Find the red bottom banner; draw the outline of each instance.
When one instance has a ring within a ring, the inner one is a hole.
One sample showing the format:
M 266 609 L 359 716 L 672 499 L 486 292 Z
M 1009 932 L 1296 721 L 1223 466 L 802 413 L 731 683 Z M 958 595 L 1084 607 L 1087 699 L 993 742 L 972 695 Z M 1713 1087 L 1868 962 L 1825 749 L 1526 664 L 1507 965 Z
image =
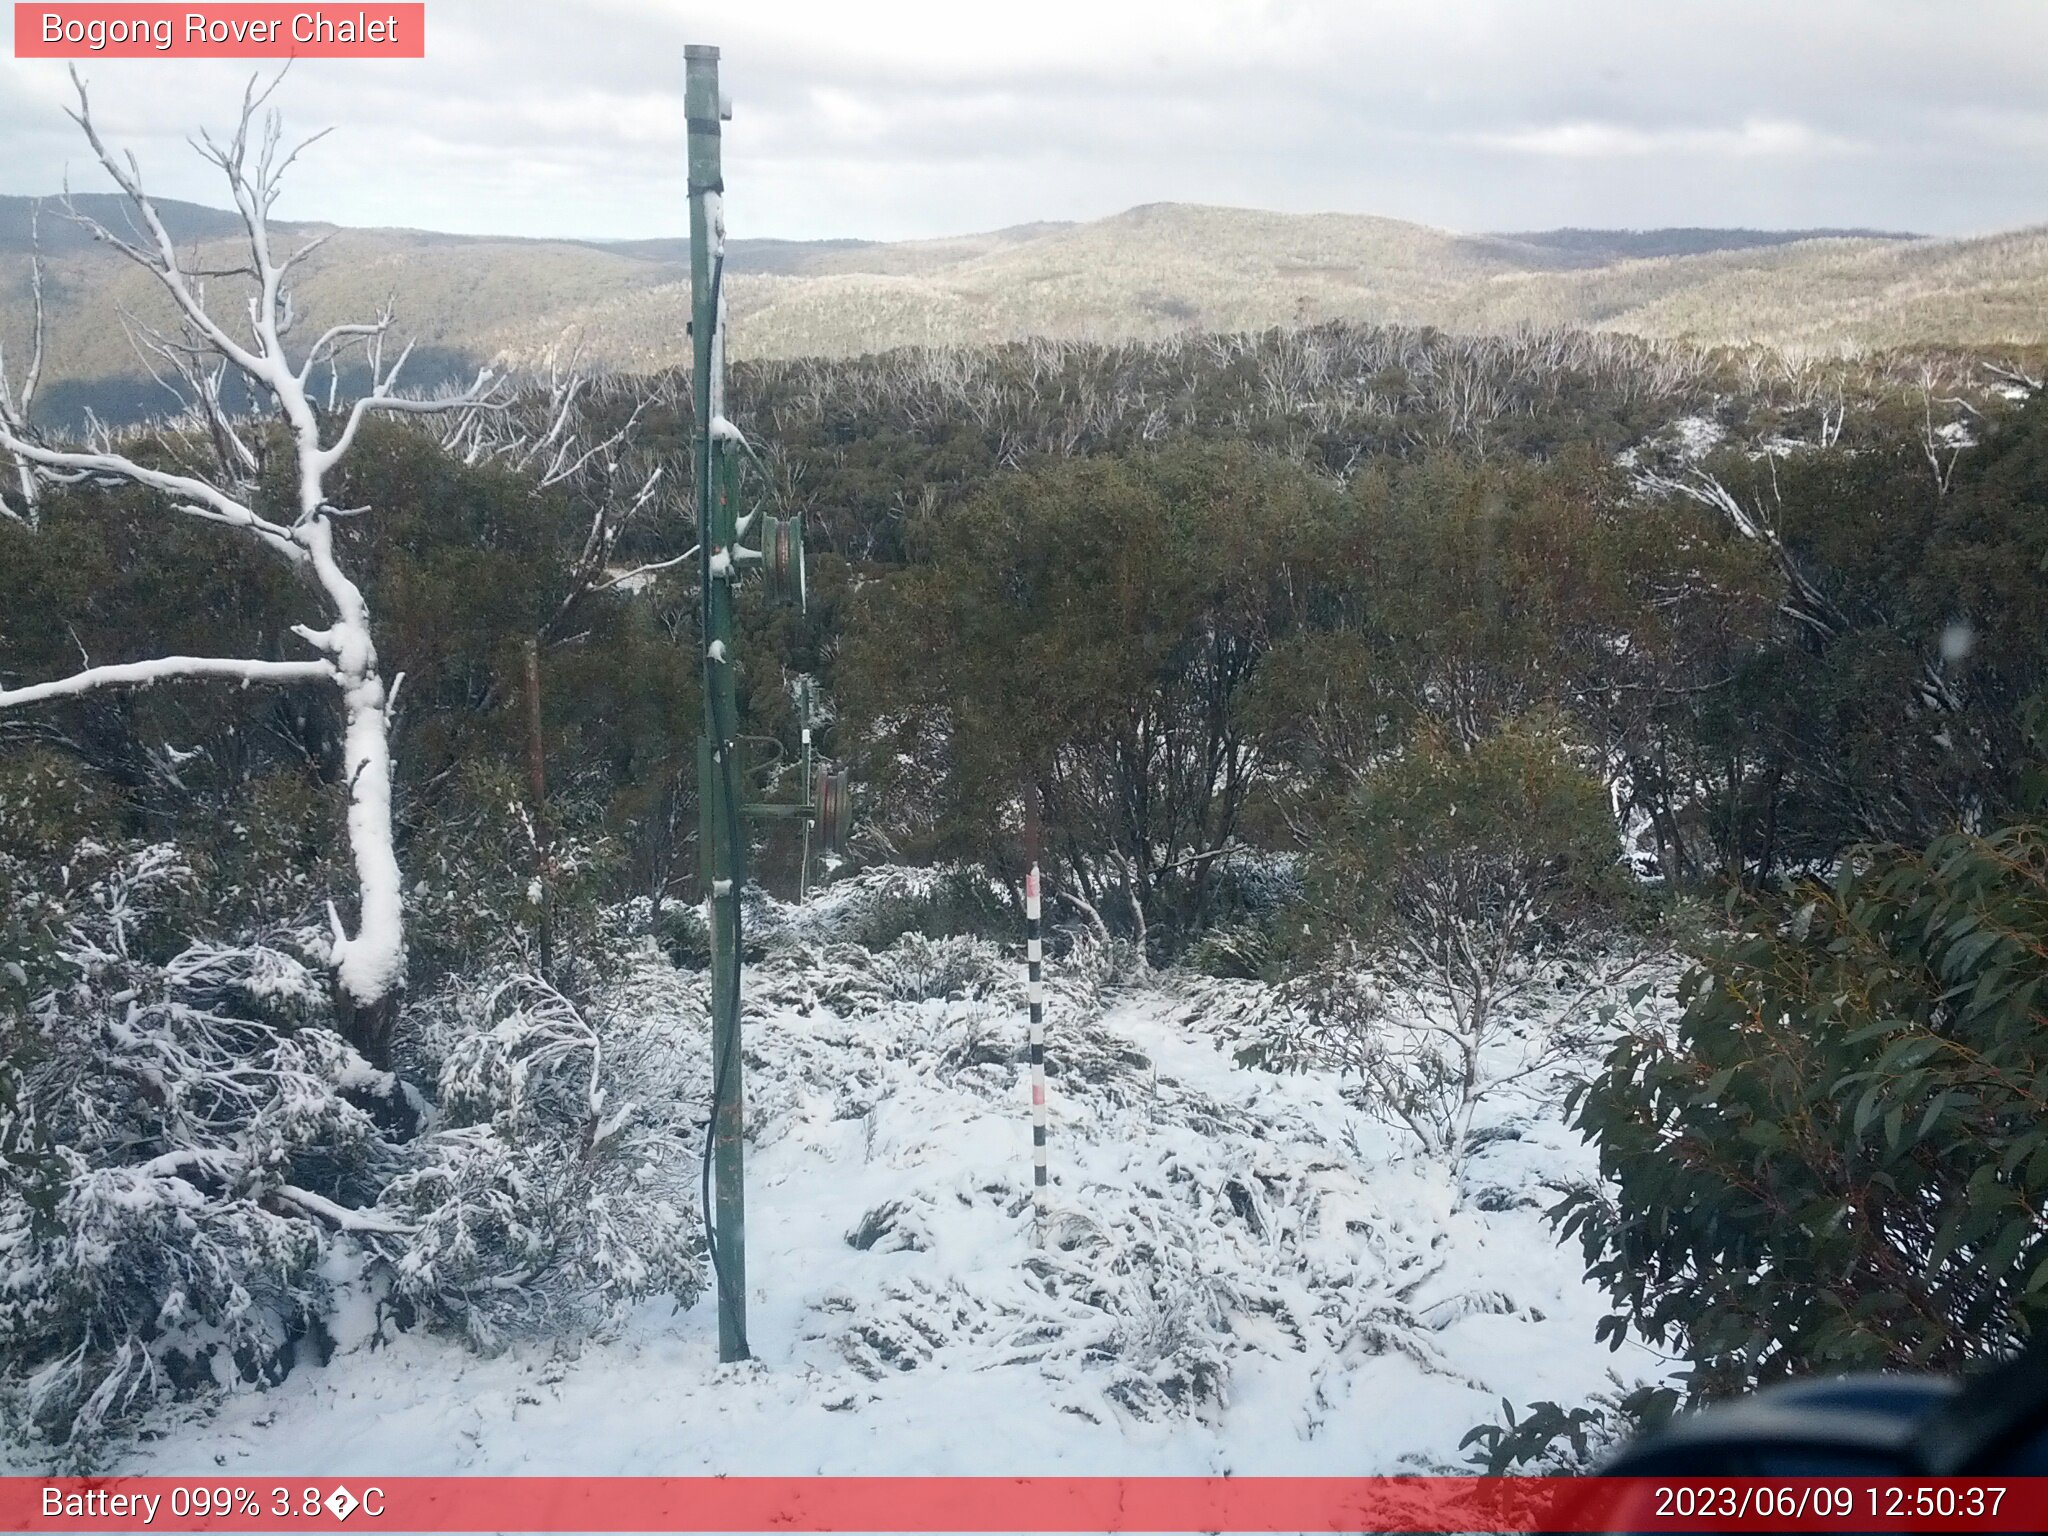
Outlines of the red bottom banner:
M 233 1532 L 357 1530 L 384 1532 L 1422 1532 L 2048 1532 L 2048 1478 L 1860 1479 L 1136 1477 L 412 1477 L 0 1478 L 0 1532 Z

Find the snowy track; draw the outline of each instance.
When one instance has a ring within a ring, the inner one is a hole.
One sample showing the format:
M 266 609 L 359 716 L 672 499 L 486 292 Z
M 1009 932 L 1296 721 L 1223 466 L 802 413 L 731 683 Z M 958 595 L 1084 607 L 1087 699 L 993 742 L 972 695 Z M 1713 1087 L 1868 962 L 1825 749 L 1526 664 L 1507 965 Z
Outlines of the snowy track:
M 528 1345 L 489 1359 L 420 1332 L 378 1338 L 366 1304 L 344 1317 L 336 1356 L 266 1392 L 241 1392 L 122 1456 L 120 1471 L 336 1474 L 1369 1473 L 1462 1468 L 1459 1438 L 1507 1399 L 1582 1402 L 1611 1383 L 1660 1373 L 1657 1361 L 1631 1348 L 1614 1356 L 1592 1338 L 1603 1304 L 1540 1217 L 1556 1183 L 1588 1176 L 1591 1157 L 1554 1118 L 1518 1119 L 1468 1160 L 1464 1193 L 1343 1098 L 1337 1078 L 1242 1068 L 1202 1030 L 1198 1007 L 1173 990 L 1123 990 L 1104 1011 L 1077 991 L 1054 1001 L 1048 1026 L 1054 1217 L 1046 1250 L 1031 1246 L 1031 1141 L 1020 991 L 987 964 L 963 996 L 918 998 L 936 946 L 910 940 L 847 981 L 848 946 L 783 952 L 755 974 L 749 1022 L 751 1364 L 719 1367 L 710 1295 L 685 1312 L 647 1304 L 611 1338 L 566 1354 Z M 639 978 L 648 1006 L 688 1004 L 695 980 L 672 972 Z

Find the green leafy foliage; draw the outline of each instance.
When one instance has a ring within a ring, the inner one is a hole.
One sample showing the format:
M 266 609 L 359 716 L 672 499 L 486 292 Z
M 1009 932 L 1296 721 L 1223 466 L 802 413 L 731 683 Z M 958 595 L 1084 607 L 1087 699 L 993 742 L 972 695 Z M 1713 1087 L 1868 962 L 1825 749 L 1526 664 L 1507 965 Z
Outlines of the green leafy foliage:
M 1578 938 L 1623 895 L 1615 827 L 1606 788 L 1580 761 L 1556 718 L 1540 716 L 1510 722 L 1475 742 L 1460 743 L 1440 726 L 1425 726 L 1405 751 L 1380 763 L 1359 779 L 1334 837 L 1319 850 L 1313 878 L 1323 942 L 1352 936 L 1379 965 L 1397 972 L 1474 966 L 1473 956 L 1500 947 L 1508 957 L 1568 929 Z
M 838 673 L 850 720 L 867 750 L 868 778 L 927 854 L 1012 860 L 1017 819 L 996 814 L 1034 785 L 1059 836 L 1048 853 L 1068 870 L 1068 888 L 1120 924 L 1130 915 L 1169 934 L 1193 932 L 1206 919 L 1218 855 L 1233 836 L 1251 790 L 1258 743 L 1243 702 L 1274 637 L 1293 623 L 1303 566 L 1329 557 L 1334 495 L 1297 468 L 1235 449 L 1184 447 L 1136 458 L 1061 461 L 995 481 L 968 506 L 914 521 L 909 537 L 915 563 L 864 593 Z
M 1921 844 L 1960 820 L 2008 818 L 2022 811 L 2026 702 L 2048 686 L 2048 412 L 2036 398 L 1955 459 L 1945 489 L 1912 422 L 1883 424 L 1871 441 L 1759 464 L 1732 451 L 1709 462 L 1739 503 L 1751 509 L 1777 540 L 1774 558 L 1810 589 L 1766 634 L 1723 655 L 1716 689 L 1666 700 L 1658 756 L 1644 752 L 1631 777 L 1655 793 L 1674 858 L 1763 885 L 1778 871 L 1822 869 L 1850 842 L 1882 840 Z M 1708 785 L 1688 826 L 1673 771 Z
M 1668 1424 L 1680 1405 L 1680 1394 L 1673 1388 L 1643 1385 L 1605 1394 L 1591 1405 L 1566 1409 L 1551 1400 L 1529 1404 L 1519 1418 L 1511 1402 L 1503 1397 L 1501 1421 L 1474 1426 L 1461 1441 L 1461 1448 L 1471 1449 L 1471 1461 L 1491 1477 L 1532 1472 L 1566 1475 L 1586 1474 L 1604 1449 Z
M 1617 1345 L 1628 1329 L 1687 1355 L 1693 1392 L 1712 1396 L 1796 1373 L 1864 1367 L 1948 1368 L 2009 1353 L 2048 1318 L 2048 1016 L 2048 834 L 2022 824 L 1992 834 L 1949 833 L 1920 852 L 1877 849 L 1848 860 L 1837 877 L 1740 912 L 1739 932 L 1707 953 L 1682 988 L 1686 1009 L 1673 1040 L 1626 1037 L 1576 1102 L 1576 1124 L 1597 1142 L 1612 1193 L 1578 1192 L 1554 1212 L 1616 1304 L 1601 1333 Z

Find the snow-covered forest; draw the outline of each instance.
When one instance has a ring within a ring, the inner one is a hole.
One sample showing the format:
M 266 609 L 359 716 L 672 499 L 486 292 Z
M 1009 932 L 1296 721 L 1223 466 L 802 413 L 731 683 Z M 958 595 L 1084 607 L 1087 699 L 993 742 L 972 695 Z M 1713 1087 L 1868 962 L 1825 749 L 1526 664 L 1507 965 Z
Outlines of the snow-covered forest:
M 1802 357 L 1561 331 L 1478 337 L 1341 325 L 1113 347 L 1041 342 L 740 367 L 723 411 L 758 452 L 745 493 L 809 528 L 809 607 L 741 607 L 740 701 L 754 787 L 790 789 L 805 679 L 819 739 L 857 786 L 854 838 L 804 885 L 795 833 L 763 823 L 750 851 L 745 1011 L 753 1362 L 717 1365 L 701 1195 L 711 1068 L 696 794 L 698 686 L 687 375 L 483 375 L 462 392 L 408 392 L 403 293 L 373 314 L 301 317 L 267 215 L 295 152 L 253 94 L 234 134 L 200 141 L 247 226 L 245 269 L 193 273 L 79 92 L 78 125 L 135 219 L 95 231 L 154 276 L 168 318 L 130 328 L 182 408 L 145 427 L 63 439 L 35 411 L 42 334 L 6 338 L 0 395 L 0 1464 L 36 1468 L 333 1472 L 1375 1472 L 1571 1467 L 1679 1407 L 1808 1370 L 1989 1359 L 2028 1336 L 2048 1303 L 2047 1023 L 2048 427 L 2039 356 L 2001 351 Z M 1044 810 L 1052 1198 L 1033 1216 L 1022 899 L 1025 800 Z

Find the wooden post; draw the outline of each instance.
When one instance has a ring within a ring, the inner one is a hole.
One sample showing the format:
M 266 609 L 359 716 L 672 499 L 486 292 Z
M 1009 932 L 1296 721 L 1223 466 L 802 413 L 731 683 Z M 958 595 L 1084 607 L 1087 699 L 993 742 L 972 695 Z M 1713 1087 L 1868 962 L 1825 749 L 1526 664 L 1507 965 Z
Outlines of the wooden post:
M 545 747 L 541 700 L 538 638 L 527 638 L 524 648 L 525 695 L 528 732 L 529 801 L 535 845 L 536 875 L 541 891 L 539 927 L 539 965 L 543 976 L 550 975 L 553 962 L 553 935 L 554 869 L 546 800 Z
M 800 794 L 813 797 L 812 684 L 806 675 L 801 681 L 797 692 L 801 735 L 801 761 Z M 805 818 L 802 823 L 798 902 L 802 905 L 807 902 L 810 876 L 812 818 Z

